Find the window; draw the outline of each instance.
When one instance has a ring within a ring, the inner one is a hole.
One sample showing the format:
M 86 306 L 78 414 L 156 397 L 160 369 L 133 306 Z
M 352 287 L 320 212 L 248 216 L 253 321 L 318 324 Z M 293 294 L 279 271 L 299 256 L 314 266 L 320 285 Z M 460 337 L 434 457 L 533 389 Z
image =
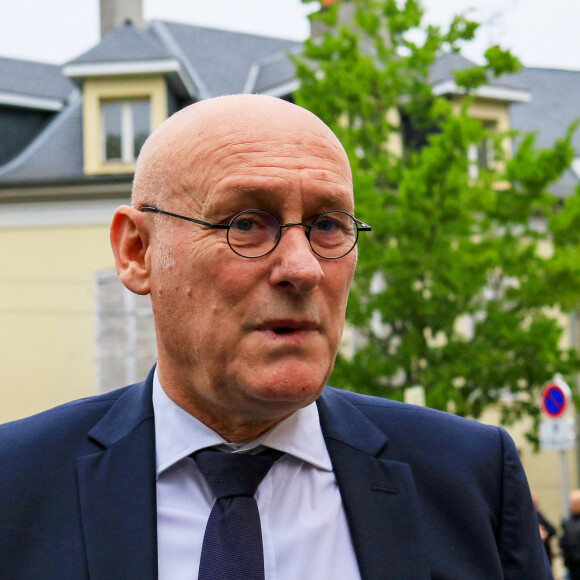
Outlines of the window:
M 102 134 L 102 157 L 105 162 L 120 162 L 126 164 L 134 163 L 144 142 L 151 132 L 151 115 L 149 98 L 139 100 L 114 100 L 101 102 Z
M 470 145 L 468 152 L 469 166 L 469 175 L 472 179 L 476 179 L 479 175 L 479 171 L 483 169 L 492 169 L 494 161 L 494 145 L 493 138 L 489 134 L 480 141 L 479 145 L 474 144 Z M 492 132 L 497 131 L 497 123 L 490 121 L 483 121 L 482 125 L 487 132 Z
M 125 288 L 118 278 L 116 271 L 113 269 L 97 272 L 95 278 L 97 380 L 98 392 L 107 392 L 120 385 L 136 382 L 144 379 L 157 358 L 157 352 L 152 310 L 149 296 L 134 294 Z

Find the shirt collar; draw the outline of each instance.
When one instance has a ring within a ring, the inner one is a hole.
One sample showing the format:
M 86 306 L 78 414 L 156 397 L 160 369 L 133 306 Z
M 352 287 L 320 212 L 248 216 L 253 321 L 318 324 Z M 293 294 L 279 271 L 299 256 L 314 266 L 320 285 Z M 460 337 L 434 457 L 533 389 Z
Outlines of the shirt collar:
M 318 412 L 315 402 L 297 411 L 264 433 L 255 440 L 241 445 L 231 445 L 217 433 L 186 411 L 167 396 L 160 383 L 155 370 L 153 385 L 153 403 L 155 422 L 156 456 L 156 467 L 157 477 L 173 465 L 196 451 L 210 446 L 225 445 L 236 451 L 247 451 L 261 445 L 282 451 L 325 471 L 332 471 L 332 466 L 321 430 Z

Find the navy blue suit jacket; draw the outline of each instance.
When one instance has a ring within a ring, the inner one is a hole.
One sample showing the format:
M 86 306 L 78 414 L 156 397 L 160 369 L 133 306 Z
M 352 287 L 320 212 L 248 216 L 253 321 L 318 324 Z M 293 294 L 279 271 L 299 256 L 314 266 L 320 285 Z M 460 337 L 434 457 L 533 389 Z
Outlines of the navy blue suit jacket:
M 364 580 L 499 580 L 536 580 L 550 578 L 528 485 L 513 442 L 503 430 L 436 411 L 337 390 L 327 387 L 318 401 L 321 424 L 346 511 L 361 575 Z M 0 577 L 4 580 L 147 580 L 157 578 L 156 513 L 154 419 L 151 399 L 152 375 L 144 382 L 111 393 L 66 404 L 33 417 L 0 426 Z

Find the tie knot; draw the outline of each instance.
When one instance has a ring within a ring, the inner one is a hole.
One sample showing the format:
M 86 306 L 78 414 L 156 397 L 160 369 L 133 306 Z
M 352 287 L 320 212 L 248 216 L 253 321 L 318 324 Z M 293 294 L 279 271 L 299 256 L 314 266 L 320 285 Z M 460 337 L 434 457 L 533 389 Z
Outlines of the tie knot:
M 240 496 L 254 496 L 259 485 L 272 466 L 283 453 L 272 449 L 253 455 L 246 453 L 227 453 L 212 449 L 205 449 L 195 453 L 193 457 L 201 472 L 215 495 L 217 499 Z

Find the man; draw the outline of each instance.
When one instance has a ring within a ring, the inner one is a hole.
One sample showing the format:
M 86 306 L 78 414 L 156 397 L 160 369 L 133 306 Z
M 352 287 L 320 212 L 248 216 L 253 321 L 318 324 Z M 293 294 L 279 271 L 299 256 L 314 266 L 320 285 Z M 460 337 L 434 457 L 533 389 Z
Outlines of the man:
M 426 409 L 326 388 L 340 342 L 348 293 L 356 262 L 356 235 L 370 227 L 354 217 L 352 182 L 347 156 L 333 133 L 314 115 L 294 105 L 269 97 L 244 95 L 207 100 L 188 107 L 165 122 L 146 142 L 136 168 L 133 204 L 116 210 L 110 236 L 120 278 L 132 292 L 151 295 L 158 345 L 158 364 L 144 383 L 66 405 L 0 429 L 0 498 L 0 577 L 4 579 L 173 579 L 214 578 L 417 580 L 550 579 L 528 486 L 513 443 L 504 431 Z M 234 525 L 233 555 L 221 553 L 229 520 L 223 500 L 238 514 L 238 498 L 214 490 L 223 480 L 207 473 L 204 456 L 215 462 L 270 462 L 255 492 L 243 493 L 246 508 L 259 512 L 258 532 Z M 241 573 L 248 559 L 261 570 Z
M 570 580 L 580 580 L 580 489 L 571 490 L 569 497 L 569 505 L 570 515 L 562 523 L 562 536 L 560 537 L 559 544 L 561 549 L 565 564 L 568 570 Z

